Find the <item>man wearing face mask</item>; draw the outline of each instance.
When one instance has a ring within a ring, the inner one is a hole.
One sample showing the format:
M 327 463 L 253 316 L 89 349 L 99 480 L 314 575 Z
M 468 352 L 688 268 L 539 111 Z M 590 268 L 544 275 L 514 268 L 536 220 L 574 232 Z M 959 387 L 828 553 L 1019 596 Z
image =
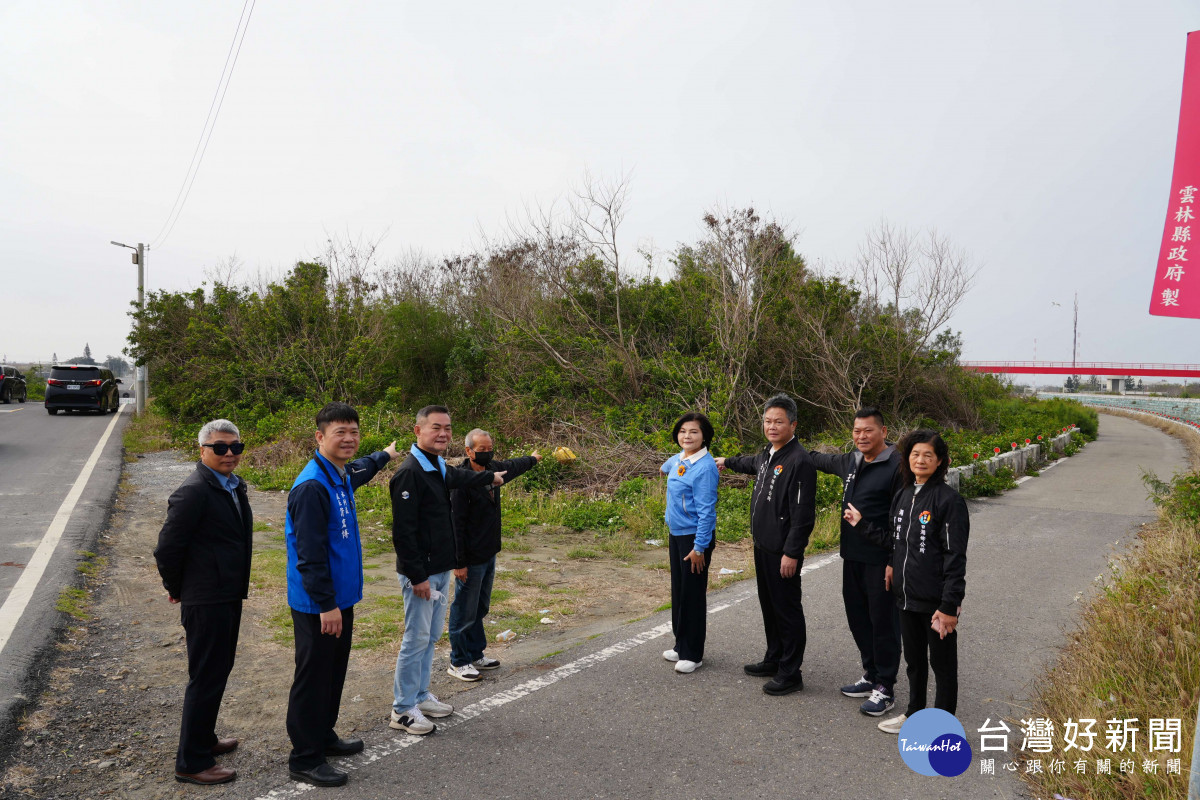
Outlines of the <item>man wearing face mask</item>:
M 484 654 L 487 643 L 483 622 L 489 610 L 497 553 L 502 549 L 500 486 L 459 487 L 451 491 L 452 516 L 456 542 L 455 596 L 449 612 L 449 635 L 451 646 L 451 666 L 447 673 L 466 682 L 480 681 L 480 671 L 499 668 L 499 661 Z M 489 432 L 476 428 L 465 437 L 467 460 L 463 463 L 477 473 L 489 470 L 505 472 L 508 481 L 536 466 L 542 457 L 535 451 L 532 455 L 508 460 L 493 460 L 494 444 Z

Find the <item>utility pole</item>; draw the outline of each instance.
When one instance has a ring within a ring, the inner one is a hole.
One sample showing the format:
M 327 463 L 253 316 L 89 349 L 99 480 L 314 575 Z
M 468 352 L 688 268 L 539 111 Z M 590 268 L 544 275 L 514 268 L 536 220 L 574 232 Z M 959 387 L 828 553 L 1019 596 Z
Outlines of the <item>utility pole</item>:
M 144 283 L 145 252 L 150 248 L 139 241 L 136 247 L 111 240 L 111 244 L 129 249 L 134 250 L 133 261 L 138 267 L 138 306 L 141 311 L 145 312 Z M 140 416 L 145 413 L 147 399 L 148 367 L 144 364 L 136 367 L 135 389 L 136 401 L 136 413 Z
M 1074 374 L 1076 368 L 1078 333 L 1078 296 L 1075 292 L 1074 301 L 1074 315 L 1073 338 L 1072 374 Z

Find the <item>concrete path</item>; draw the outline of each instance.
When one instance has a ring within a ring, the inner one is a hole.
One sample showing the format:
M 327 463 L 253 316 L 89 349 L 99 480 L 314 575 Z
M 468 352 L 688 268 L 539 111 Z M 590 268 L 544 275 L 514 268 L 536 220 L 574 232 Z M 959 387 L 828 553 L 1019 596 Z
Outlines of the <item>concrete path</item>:
M 805 590 L 809 637 L 804 669 L 805 691 L 779 699 L 762 694 L 762 680 L 745 677 L 740 667 L 762 654 L 761 620 L 751 581 L 709 595 L 710 627 L 704 667 L 691 676 L 677 676 L 659 654 L 670 645 L 668 613 L 661 613 L 513 675 L 507 669 L 453 697 L 459 712 L 430 737 L 412 737 L 389 730 L 381 707 L 378 728 L 363 732 L 368 752 L 341 763 L 352 770 L 351 786 L 336 791 L 337 798 L 458 797 L 466 798 L 797 797 L 850 798 L 1006 798 L 1023 796 L 1015 778 L 979 776 L 978 763 L 957 779 L 918 777 L 898 757 L 896 737 L 884 735 L 836 688 L 861 674 L 840 598 L 840 562 L 835 555 L 806 561 Z M 972 747 L 978 749 L 978 729 L 986 719 L 1027 715 L 1023 701 L 1038 667 L 1053 658 L 1078 609 L 1076 595 L 1090 591 L 1109 560 L 1154 513 L 1139 477 L 1142 466 L 1166 476 L 1184 465 L 1184 450 L 1175 440 L 1130 420 L 1104 417 L 1101 438 L 1077 457 L 1064 461 L 1001 498 L 973 503 L 967 598 L 961 622 L 959 711 Z M 288 782 L 282 763 L 278 774 L 240 780 L 221 792 L 223 797 L 295 797 L 321 791 Z M 908 684 L 902 679 L 898 695 L 905 702 Z

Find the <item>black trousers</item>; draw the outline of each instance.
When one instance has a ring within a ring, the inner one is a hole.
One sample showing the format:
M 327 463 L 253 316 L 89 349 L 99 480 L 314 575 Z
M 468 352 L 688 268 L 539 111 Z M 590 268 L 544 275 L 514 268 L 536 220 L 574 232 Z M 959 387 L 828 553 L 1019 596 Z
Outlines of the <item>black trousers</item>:
M 956 709 L 958 685 L 957 676 L 957 631 L 948 635 L 943 639 L 931 627 L 932 613 L 899 610 L 900 621 L 910 694 L 907 715 L 911 716 L 926 707 L 928 673 L 931 665 L 936 679 L 936 686 L 934 707 L 954 714 Z
M 806 642 L 806 627 L 801 594 L 801 561 L 793 578 L 785 579 L 780 576 L 781 554 L 773 554 L 755 546 L 754 557 L 758 594 L 763 617 L 767 645 L 764 660 L 779 663 L 777 677 L 786 680 L 799 678 Z
M 672 628 L 675 639 L 675 649 L 680 659 L 696 662 L 702 661 L 706 636 L 706 598 L 709 568 L 715 543 L 715 537 L 704 552 L 704 566 L 701 573 L 693 573 L 691 563 L 685 559 L 694 547 L 695 535 L 669 535 L 669 556 L 671 575 Z
M 883 587 L 886 563 L 877 565 L 843 559 L 843 598 L 849 628 L 860 653 L 864 673 L 870 682 L 883 685 L 892 691 L 897 678 L 901 655 L 901 643 L 899 614 L 894 595 Z
M 308 770 L 326 761 L 324 750 L 338 738 L 335 732 L 351 646 L 353 626 L 353 607 L 341 609 L 343 629 L 340 638 L 322 633 L 319 615 L 291 610 L 295 635 L 295 669 L 286 718 L 287 731 L 293 746 L 289 759 L 289 769 Z
M 181 604 L 181 621 L 185 630 L 189 680 L 184 695 L 182 719 L 175 767 L 177 772 L 192 774 L 204 771 L 216 764 L 211 749 L 217 741 L 215 726 L 227 680 L 234 663 L 243 602 L 237 601 L 199 605 Z

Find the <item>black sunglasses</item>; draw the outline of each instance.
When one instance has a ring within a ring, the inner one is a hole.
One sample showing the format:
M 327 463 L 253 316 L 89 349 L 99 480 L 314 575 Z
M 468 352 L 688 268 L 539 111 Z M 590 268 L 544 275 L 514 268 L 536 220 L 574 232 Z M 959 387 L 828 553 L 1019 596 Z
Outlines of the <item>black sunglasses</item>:
M 240 441 L 230 443 L 221 442 L 209 444 L 202 444 L 201 447 L 210 447 L 216 455 L 223 456 L 231 451 L 235 455 L 241 455 L 245 448 L 245 444 Z

